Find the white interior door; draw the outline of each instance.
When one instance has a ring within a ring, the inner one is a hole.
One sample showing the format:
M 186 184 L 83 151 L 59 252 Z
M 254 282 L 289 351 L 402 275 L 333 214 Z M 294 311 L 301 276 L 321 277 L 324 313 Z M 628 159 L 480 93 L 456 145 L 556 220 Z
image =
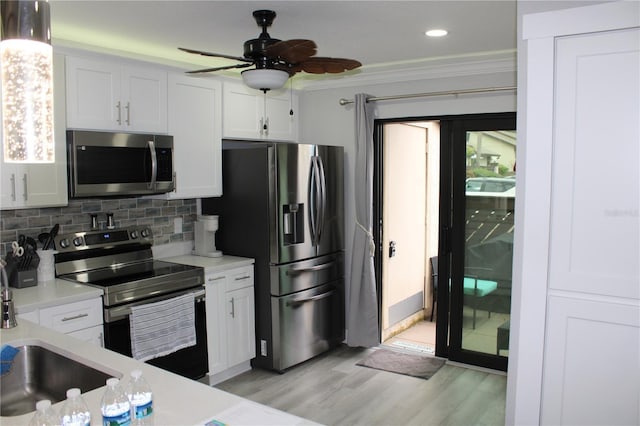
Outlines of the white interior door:
M 384 223 L 382 261 L 383 277 L 382 292 L 382 329 L 386 330 L 424 308 L 425 290 L 426 262 L 426 241 L 425 237 L 427 181 L 427 129 L 402 123 L 384 125 L 384 154 L 383 213 Z

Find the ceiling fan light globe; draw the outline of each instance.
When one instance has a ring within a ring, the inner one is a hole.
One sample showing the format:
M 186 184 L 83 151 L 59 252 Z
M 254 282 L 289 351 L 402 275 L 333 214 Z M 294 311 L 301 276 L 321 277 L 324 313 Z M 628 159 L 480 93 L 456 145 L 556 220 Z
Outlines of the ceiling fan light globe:
M 274 69 L 252 69 L 250 70 L 246 70 L 241 73 L 245 85 L 252 88 L 260 90 L 267 90 L 278 89 L 284 86 L 290 75 L 286 71 Z

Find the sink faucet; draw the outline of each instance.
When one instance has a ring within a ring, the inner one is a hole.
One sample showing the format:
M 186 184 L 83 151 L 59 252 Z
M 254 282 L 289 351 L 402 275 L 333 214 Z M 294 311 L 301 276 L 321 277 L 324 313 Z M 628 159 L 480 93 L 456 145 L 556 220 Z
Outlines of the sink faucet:
M 2 307 L 2 322 L 0 328 L 5 329 L 16 327 L 17 323 L 15 315 L 14 304 L 12 298 L 12 293 L 9 288 L 7 276 L 5 269 L 6 263 L 0 259 L 0 272 L 2 280 L 2 289 L 1 293 Z

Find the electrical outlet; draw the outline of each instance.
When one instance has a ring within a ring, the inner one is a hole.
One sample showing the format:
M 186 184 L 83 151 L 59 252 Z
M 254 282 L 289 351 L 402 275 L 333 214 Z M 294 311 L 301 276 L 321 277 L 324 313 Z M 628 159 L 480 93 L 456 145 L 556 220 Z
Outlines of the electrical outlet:
M 174 220 L 174 234 L 177 234 L 182 233 L 183 227 L 183 218 L 181 217 L 175 217 Z
M 267 356 L 267 344 L 266 340 L 260 340 L 260 350 L 261 356 Z

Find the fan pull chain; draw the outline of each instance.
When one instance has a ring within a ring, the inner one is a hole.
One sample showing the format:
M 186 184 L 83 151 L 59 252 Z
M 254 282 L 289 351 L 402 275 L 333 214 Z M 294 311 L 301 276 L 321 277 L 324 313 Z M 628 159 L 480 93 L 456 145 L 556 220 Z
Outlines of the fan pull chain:
M 289 79 L 290 85 L 290 113 L 289 111 L 290 116 L 292 116 L 294 115 L 292 99 L 293 96 L 292 91 L 292 83 L 293 77 Z
M 263 130 L 265 133 L 265 135 L 268 130 L 268 124 L 267 101 L 267 93 L 268 92 L 264 91 L 264 113 Z

